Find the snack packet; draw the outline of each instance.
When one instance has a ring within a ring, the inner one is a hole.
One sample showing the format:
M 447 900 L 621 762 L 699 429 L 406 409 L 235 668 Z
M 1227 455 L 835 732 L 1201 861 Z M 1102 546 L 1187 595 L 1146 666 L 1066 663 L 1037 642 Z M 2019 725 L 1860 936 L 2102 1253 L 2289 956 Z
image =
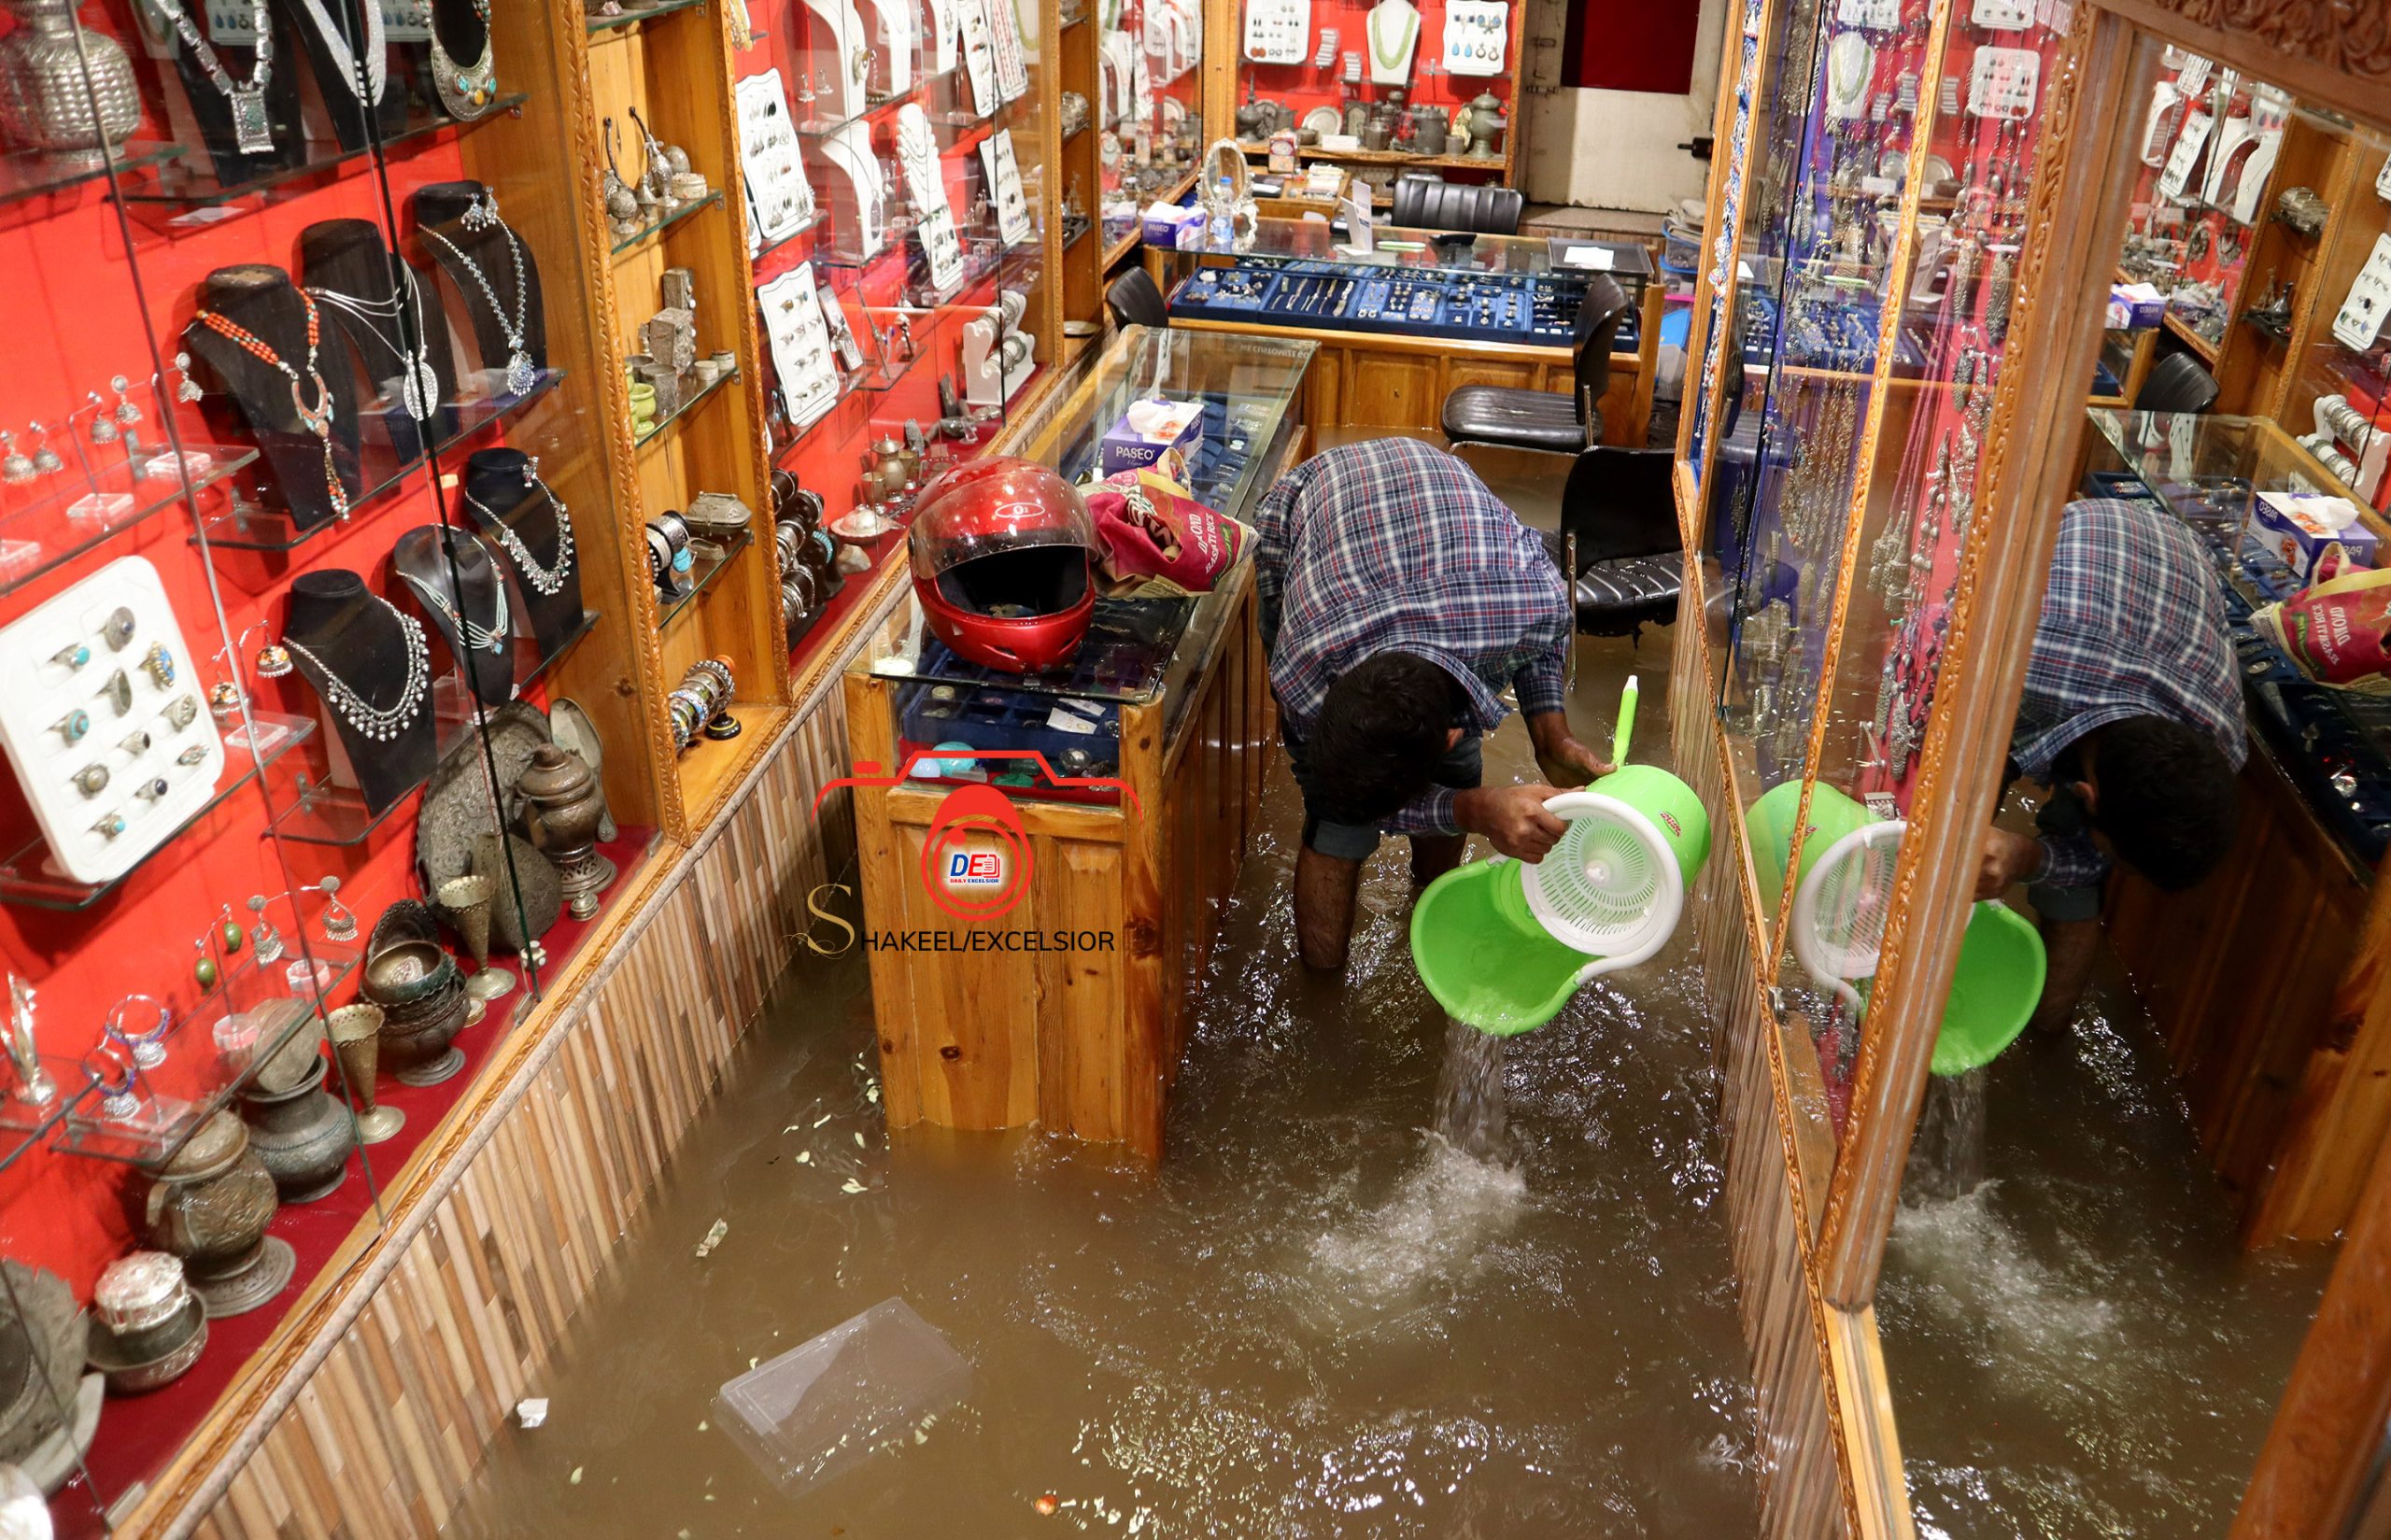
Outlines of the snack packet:
M 1114 596 L 1152 591 L 1206 592 L 1242 558 L 1253 535 L 1251 528 L 1205 506 L 1181 487 L 1151 469 L 1125 471 L 1082 489 L 1105 551 L 1098 563 L 1108 594 Z
M 2287 600 L 2257 610 L 2251 618 L 2254 628 L 2288 657 L 2305 676 L 2319 683 L 2373 695 L 2391 695 L 2391 571 L 2359 571 L 2349 572 L 2303 590 Z

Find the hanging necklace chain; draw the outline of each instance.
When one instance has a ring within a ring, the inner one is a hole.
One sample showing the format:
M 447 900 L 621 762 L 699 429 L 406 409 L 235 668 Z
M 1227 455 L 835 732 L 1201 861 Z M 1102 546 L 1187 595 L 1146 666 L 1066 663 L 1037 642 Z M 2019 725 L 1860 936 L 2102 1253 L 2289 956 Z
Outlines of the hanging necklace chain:
M 442 232 L 427 228 L 424 233 L 446 247 L 467 269 L 489 303 L 493 317 L 498 322 L 510 346 L 519 350 L 523 344 L 525 323 L 528 316 L 528 286 L 525 280 L 522 248 L 512 230 L 502 219 L 497 225 L 509 245 L 515 281 L 515 313 L 511 322 L 488 277 L 479 263 Z
M 362 58 L 350 46 L 347 36 L 319 0 L 302 0 L 302 5 L 318 30 L 349 90 L 364 105 L 377 105 L 383 97 L 386 84 L 388 56 L 380 0 L 361 0 L 365 16 Z
M 407 346 L 404 318 L 411 304 L 420 335 L 424 307 L 414 269 L 400 262 L 401 279 L 388 301 L 366 301 L 326 288 L 310 288 L 304 291 L 360 322 L 401 361 L 402 400 L 410 416 L 419 422 L 427 420 L 441 400 L 438 377 L 430 360 L 428 342 Z M 383 331 L 383 320 L 389 321 L 396 334 Z
M 1420 21 L 1418 10 L 1406 7 L 1409 13 L 1408 23 L 1396 40 L 1396 49 L 1390 54 L 1383 47 L 1375 21 L 1376 12 L 1374 8 L 1371 24 L 1365 27 L 1369 35 L 1374 61 L 1384 69 L 1394 69 L 1408 61 Z
M 573 570 L 575 551 L 572 526 L 567 508 L 533 470 L 527 472 L 526 484 L 537 487 L 551 505 L 558 533 L 558 554 L 553 567 L 543 566 L 502 517 L 469 492 L 464 494 L 467 502 L 494 526 L 497 538 L 531 588 L 544 597 L 555 597 Z
M 229 97 L 244 86 L 233 79 L 207 39 L 177 0 L 160 0 L 160 9 L 186 47 L 190 49 L 212 82 Z M 271 80 L 272 29 L 265 0 L 251 0 L 252 27 L 256 37 L 254 64 L 246 90 L 262 93 Z
M 492 568 L 493 585 L 496 596 L 493 621 L 488 629 L 477 624 L 463 613 L 462 603 L 452 604 L 433 585 L 425 585 L 409 576 L 408 581 L 417 595 L 446 619 L 470 650 L 484 650 L 496 654 L 503 649 L 511 631 L 511 612 L 503 576 Z M 461 596 L 461 575 L 457 584 Z
M 413 720 L 428 692 L 430 681 L 429 648 L 422 625 L 378 596 L 370 596 L 398 625 L 408 656 L 405 679 L 399 700 L 388 708 L 379 707 L 341 678 L 318 657 L 294 638 L 284 638 L 286 649 L 313 667 L 321 677 L 323 694 L 345 721 L 370 740 L 386 742 L 396 739 Z

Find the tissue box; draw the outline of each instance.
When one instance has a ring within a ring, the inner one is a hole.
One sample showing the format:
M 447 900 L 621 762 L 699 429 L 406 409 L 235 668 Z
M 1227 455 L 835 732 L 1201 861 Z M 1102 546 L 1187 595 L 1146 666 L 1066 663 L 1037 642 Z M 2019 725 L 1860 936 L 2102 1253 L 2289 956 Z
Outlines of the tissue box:
M 1177 234 L 1182 225 L 1193 222 L 1200 226 L 1203 216 L 1199 209 L 1156 201 L 1144 210 L 1142 236 L 1145 244 L 1167 250 L 1177 248 Z
M 2162 324 L 2167 305 L 2166 296 L 2154 286 L 2146 283 L 2113 285 L 2106 321 L 2110 329 L 2122 330 L 2154 329 Z
M 1157 466 L 1173 454 L 1181 460 L 1193 457 L 1202 439 L 1202 403 L 1154 399 L 1135 403 L 1104 436 L 1099 445 L 1099 467 L 1103 475 Z
M 2378 540 L 2361 520 L 2356 505 L 2346 499 L 2266 491 L 2253 501 L 2249 530 L 2267 552 L 2284 562 L 2299 586 L 2311 586 L 2352 569 L 2374 567 Z

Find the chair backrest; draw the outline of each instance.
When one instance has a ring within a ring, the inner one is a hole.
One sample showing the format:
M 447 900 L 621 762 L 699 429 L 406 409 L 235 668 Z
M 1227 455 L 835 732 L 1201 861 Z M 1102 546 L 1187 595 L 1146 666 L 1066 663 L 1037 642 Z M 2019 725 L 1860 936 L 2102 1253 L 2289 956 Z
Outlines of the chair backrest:
M 1110 286 L 1106 296 L 1108 308 L 1116 324 L 1121 326 L 1139 325 L 1159 328 L 1169 325 L 1167 299 L 1143 267 L 1131 267 Z
M 1598 419 L 1596 404 L 1607 389 L 1611 355 L 1618 332 L 1633 305 L 1624 289 L 1606 274 L 1595 274 L 1591 279 L 1573 332 L 1573 370 L 1577 420 L 1592 430 Z M 1590 431 L 1590 440 L 1600 436 Z
M 1416 177 L 1397 180 L 1394 189 L 1393 221 L 1397 227 L 1497 234 L 1516 234 L 1523 210 L 1524 195 L 1516 189 L 1449 183 Z
M 2134 402 L 2135 410 L 2197 414 L 2210 411 L 2221 390 L 2215 378 L 2188 353 L 2173 353 L 2159 360 L 2151 370 Z
M 1577 454 L 1563 491 L 1561 530 L 1575 537 L 1579 568 L 1593 562 L 1674 552 L 1682 548 L 1671 482 L 1674 450 L 1667 448 L 1644 449 L 1597 445 Z

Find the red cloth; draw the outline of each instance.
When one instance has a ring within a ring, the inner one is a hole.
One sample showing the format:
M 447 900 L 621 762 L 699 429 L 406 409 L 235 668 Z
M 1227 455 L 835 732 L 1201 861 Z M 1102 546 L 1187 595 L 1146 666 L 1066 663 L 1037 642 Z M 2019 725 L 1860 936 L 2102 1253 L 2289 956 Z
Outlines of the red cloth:
M 1198 502 L 1185 488 L 1149 469 L 1121 472 L 1087 490 L 1085 498 L 1105 550 L 1099 565 L 1113 586 L 1134 586 L 1158 577 L 1190 593 L 1206 591 L 1242 557 L 1252 530 Z

